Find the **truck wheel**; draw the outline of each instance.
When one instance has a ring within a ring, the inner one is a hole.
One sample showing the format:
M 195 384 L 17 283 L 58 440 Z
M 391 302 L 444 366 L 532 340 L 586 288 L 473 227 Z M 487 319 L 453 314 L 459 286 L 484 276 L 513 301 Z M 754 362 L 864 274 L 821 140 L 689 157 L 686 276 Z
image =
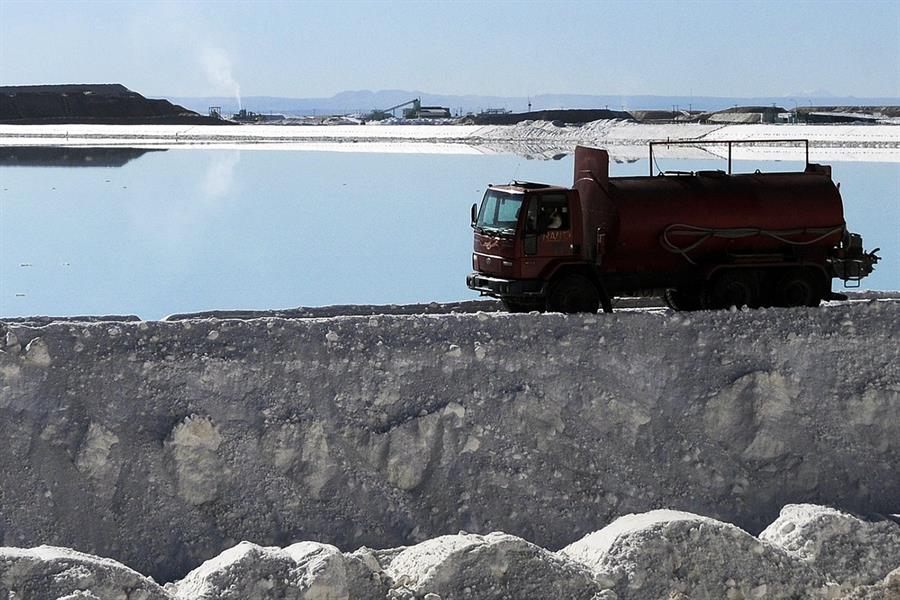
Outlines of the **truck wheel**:
M 511 298 L 502 298 L 501 301 L 506 310 L 511 313 L 524 313 L 534 311 L 545 311 L 544 304 L 541 300 L 526 300 Z
M 669 308 L 678 311 L 694 311 L 701 309 L 701 300 L 699 291 L 684 289 L 666 289 L 664 296 L 665 302 Z
M 572 313 L 584 312 L 596 313 L 600 305 L 600 293 L 595 285 L 587 278 L 581 275 L 573 274 L 565 276 L 554 285 L 547 300 L 547 309 L 553 312 Z
M 809 269 L 791 269 L 782 275 L 778 280 L 775 287 L 775 306 L 784 307 L 796 307 L 803 306 L 814 307 L 820 304 L 823 294 L 822 278 Z
M 752 308 L 759 308 L 761 301 L 759 283 L 755 272 L 748 270 L 729 270 L 723 272 L 714 279 L 705 291 L 703 298 L 704 307 L 710 309 L 722 309 L 734 306 L 738 308 L 745 306 Z

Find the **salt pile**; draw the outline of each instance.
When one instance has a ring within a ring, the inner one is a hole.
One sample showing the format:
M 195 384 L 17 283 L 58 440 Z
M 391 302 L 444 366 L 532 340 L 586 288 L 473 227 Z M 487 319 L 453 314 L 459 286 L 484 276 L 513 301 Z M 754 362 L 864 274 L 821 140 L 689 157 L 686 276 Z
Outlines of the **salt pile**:
M 49 546 L 41 546 L 29 549 L 0 547 L 0 600 L 173 600 L 166 591 L 151 580 L 114 560 L 94 556 L 69 549 Z
M 713 519 L 679 511 L 658 510 L 647 513 L 621 517 L 600 531 L 595 532 L 564 548 L 560 553 L 588 566 L 603 585 L 612 588 L 620 600 L 642 600 L 648 598 L 688 597 L 693 599 L 746 598 L 792 598 L 820 588 L 824 582 L 817 573 L 783 550 L 760 541 L 741 529 Z
M 497 532 L 484 536 L 468 534 L 441 536 L 406 549 L 393 560 L 387 570 L 393 581 L 392 598 L 405 599 L 436 597 L 446 600 L 461 598 L 565 598 L 573 600 L 590 600 L 598 589 L 588 570 L 517 537 Z
M 266 600 L 274 598 L 289 600 L 339 600 L 351 598 L 382 598 L 387 590 L 378 573 L 380 569 L 375 562 L 373 570 L 358 554 L 343 555 L 335 546 L 313 542 L 301 542 L 282 549 L 275 547 L 263 547 L 247 542 L 242 542 L 190 572 L 184 579 L 168 586 L 168 590 L 178 600 Z
M 760 534 L 760 539 L 778 545 L 823 573 L 832 581 L 847 585 L 862 585 L 879 583 L 893 569 L 897 567 L 900 550 L 900 528 L 895 520 L 883 517 L 867 520 L 833 508 L 807 504 L 786 506 L 782 510 L 779 517 Z
M 889 518 L 866 522 L 828 507 L 793 504 L 758 538 L 728 523 L 682 511 L 660 510 L 624 516 L 554 553 L 520 538 L 499 532 L 482 535 L 464 533 L 441 536 L 408 547 L 380 550 L 365 548 L 345 553 L 330 545 L 304 541 L 282 548 L 242 542 L 203 563 L 181 579 L 161 587 L 118 562 L 65 549 L 44 546 L 29 550 L 0 547 L 0 600 L 563 600 L 621 600 L 666 598 L 684 600 L 820 599 L 825 600 L 894 600 L 900 590 L 900 555 L 892 547 L 900 533 L 900 525 Z

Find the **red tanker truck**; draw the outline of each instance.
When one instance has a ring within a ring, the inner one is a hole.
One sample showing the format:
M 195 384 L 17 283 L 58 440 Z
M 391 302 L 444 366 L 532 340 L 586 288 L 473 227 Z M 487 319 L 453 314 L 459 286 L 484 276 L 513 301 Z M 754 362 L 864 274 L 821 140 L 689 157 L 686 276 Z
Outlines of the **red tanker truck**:
M 831 291 L 833 278 L 850 285 L 871 273 L 877 260 L 876 251 L 864 252 L 860 235 L 847 231 L 839 190 L 832 180 L 829 166 L 808 163 L 802 172 L 731 174 L 731 144 L 741 142 L 715 142 L 729 144 L 729 169 L 725 171 L 667 172 L 654 176 L 651 144 L 651 176 L 609 177 L 606 150 L 576 147 L 574 185 L 570 188 L 525 182 L 489 186 L 480 206 L 471 207 L 474 232 L 473 271 L 466 280 L 469 288 L 500 299 L 509 311 L 596 312 L 600 306 L 611 313 L 613 297 L 660 295 L 675 310 L 776 306 L 816 306 L 824 299 L 845 298 Z

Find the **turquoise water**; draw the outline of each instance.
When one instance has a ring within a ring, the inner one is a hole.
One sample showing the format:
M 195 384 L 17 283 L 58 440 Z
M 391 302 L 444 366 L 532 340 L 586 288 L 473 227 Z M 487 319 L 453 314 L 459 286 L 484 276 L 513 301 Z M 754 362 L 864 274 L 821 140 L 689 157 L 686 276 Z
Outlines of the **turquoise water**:
M 113 156 L 65 155 L 0 161 L 0 316 L 100 314 L 133 314 L 152 319 L 176 312 L 236 308 L 264 309 L 351 303 L 372 304 L 462 300 L 478 297 L 466 288 L 465 277 L 471 267 L 470 204 L 479 201 L 487 184 L 522 179 L 570 185 L 573 165 L 571 156 L 553 161 L 528 160 L 514 155 L 439 155 L 344 153 L 262 150 L 183 149 Z M 900 289 L 900 163 L 832 162 L 834 179 L 840 182 L 849 227 L 863 235 L 867 249 L 880 245 L 883 259 L 864 286 L 870 289 Z M 659 166 L 674 170 L 724 168 L 720 162 L 665 160 Z M 798 167 L 796 163 L 737 162 L 734 170 L 786 170 Z M 611 175 L 647 174 L 649 165 L 644 161 L 611 165 Z

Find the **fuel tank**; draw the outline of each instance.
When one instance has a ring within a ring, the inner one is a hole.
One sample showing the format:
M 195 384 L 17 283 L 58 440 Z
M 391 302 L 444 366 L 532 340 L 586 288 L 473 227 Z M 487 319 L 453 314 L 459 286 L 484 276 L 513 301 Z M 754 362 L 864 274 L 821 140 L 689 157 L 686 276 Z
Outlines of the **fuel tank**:
M 724 257 L 783 253 L 820 260 L 842 239 L 845 225 L 840 194 L 830 176 L 830 168 L 811 164 L 805 172 L 740 174 L 730 175 L 717 171 L 658 176 L 605 178 L 602 170 L 593 178 L 595 185 L 584 185 L 584 173 L 592 163 L 600 162 L 596 156 L 579 156 L 576 151 L 576 186 L 589 219 L 590 239 L 598 239 L 595 258 L 603 271 L 665 271 L 693 269 L 705 263 L 721 264 Z

